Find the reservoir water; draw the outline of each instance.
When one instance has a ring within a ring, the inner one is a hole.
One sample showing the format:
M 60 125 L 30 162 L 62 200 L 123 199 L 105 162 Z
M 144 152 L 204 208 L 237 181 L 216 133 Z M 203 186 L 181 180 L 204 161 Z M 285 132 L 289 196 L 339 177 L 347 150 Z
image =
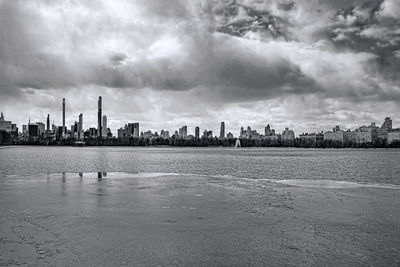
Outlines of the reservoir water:
M 400 266 L 400 150 L 360 149 L 319 150 L 284 148 L 176 148 L 136 147 L 0 147 L 0 266 L 267 266 Z
M 33 147 L 5 147 L 0 149 L 0 175 L 15 175 L 72 172 L 99 172 L 170 173 L 208 175 L 221 175 L 239 178 L 260 179 L 300 179 L 335 180 L 366 183 L 400 184 L 400 150 L 370 149 L 341 149 L 337 150 L 278 148 L 252 148 L 248 149 L 216 148 L 189 148 L 93 147 L 78 148 L 70 147 Z

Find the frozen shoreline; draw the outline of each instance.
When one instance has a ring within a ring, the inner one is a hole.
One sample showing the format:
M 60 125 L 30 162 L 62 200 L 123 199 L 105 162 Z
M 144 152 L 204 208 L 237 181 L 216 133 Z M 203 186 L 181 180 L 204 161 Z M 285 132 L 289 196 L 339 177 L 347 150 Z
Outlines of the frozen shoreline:
M 0 262 L 1 266 L 22 265 L 60 266 L 67 265 L 186 265 L 339 265 L 343 266 L 376 265 L 400 265 L 400 198 L 398 190 L 383 188 L 357 187 L 339 188 L 317 188 L 290 186 L 266 181 L 199 176 L 124 174 L 109 173 L 99 178 L 94 174 L 52 174 L 32 177 L 8 176 L 0 178 Z

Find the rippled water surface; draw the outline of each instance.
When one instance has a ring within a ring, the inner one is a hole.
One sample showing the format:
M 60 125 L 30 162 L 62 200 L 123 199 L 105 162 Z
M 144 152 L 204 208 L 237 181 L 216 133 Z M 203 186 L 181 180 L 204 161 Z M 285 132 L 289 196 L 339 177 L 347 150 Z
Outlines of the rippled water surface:
M 360 149 L 321 150 L 284 148 L 257 148 L 241 149 L 219 148 L 169 148 L 107 147 L 86 147 L 82 148 L 66 147 L 26 147 L 6 147 L 0 148 L 0 175 L 23 175 L 48 173 L 99 172 L 165 173 L 232 176 L 238 178 L 285 180 L 307 179 L 314 180 L 335 180 L 361 183 L 400 184 L 400 150 Z

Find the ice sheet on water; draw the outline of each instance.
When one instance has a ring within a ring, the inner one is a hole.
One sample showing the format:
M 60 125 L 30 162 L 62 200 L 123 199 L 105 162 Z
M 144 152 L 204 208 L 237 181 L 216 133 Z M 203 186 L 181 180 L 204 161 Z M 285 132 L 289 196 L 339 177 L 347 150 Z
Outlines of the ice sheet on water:
M 311 179 L 287 179 L 285 180 L 273 180 L 273 182 L 281 184 L 300 187 L 315 188 L 330 188 L 334 189 L 355 188 L 361 188 L 359 187 L 390 189 L 395 189 L 400 190 L 400 185 L 380 184 L 366 184 L 354 182 L 347 181 L 333 180 L 327 180 L 319 179 L 321 180 Z

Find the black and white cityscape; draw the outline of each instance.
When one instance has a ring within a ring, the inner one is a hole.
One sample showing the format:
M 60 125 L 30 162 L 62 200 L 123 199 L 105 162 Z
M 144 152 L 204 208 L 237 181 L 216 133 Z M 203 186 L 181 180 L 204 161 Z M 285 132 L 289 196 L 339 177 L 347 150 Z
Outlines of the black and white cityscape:
M 399 0 L 128 0 L 109 1 L 105 0 L 0 0 L 0 266 L 400 266 L 400 4 Z
M 188 146 L 272 146 L 276 147 L 285 146 L 322 148 L 331 147 L 400 147 L 400 128 L 393 128 L 391 117 L 386 117 L 380 127 L 374 122 L 367 126 L 363 125 L 352 131 L 351 129 L 341 130 L 339 124 L 330 131 L 323 131 L 316 133 L 301 133 L 296 137 L 295 132 L 287 127 L 279 134 L 268 123 L 260 134 L 256 130 L 252 130 L 250 126 L 240 128 L 239 134 L 235 135 L 230 132 L 226 133 L 225 122 L 221 122 L 219 131 L 213 135 L 213 131 L 205 129 L 202 133 L 197 125 L 193 130 L 193 134 L 188 133 L 188 126 L 183 126 L 173 132 L 168 130 L 161 129 L 160 133 L 149 130 L 140 132 L 139 122 L 129 122 L 117 130 L 116 136 L 107 125 L 108 118 L 103 112 L 102 104 L 104 99 L 99 95 L 97 109 L 97 127 L 84 128 L 82 112 L 72 126 L 66 126 L 65 119 L 66 112 L 65 107 L 67 99 L 62 98 L 62 125 L 51 124 L 51 117 L 48 113 L 46 122 L 30 122 L 30 118 L 26 125 L 22 125 L 22 133 L 15 123 L 5 120 L 3 112 L 0 118 L 1 141 L 6 144 L 33 145 L 125 145 L 147 146 L 149 145 Z

